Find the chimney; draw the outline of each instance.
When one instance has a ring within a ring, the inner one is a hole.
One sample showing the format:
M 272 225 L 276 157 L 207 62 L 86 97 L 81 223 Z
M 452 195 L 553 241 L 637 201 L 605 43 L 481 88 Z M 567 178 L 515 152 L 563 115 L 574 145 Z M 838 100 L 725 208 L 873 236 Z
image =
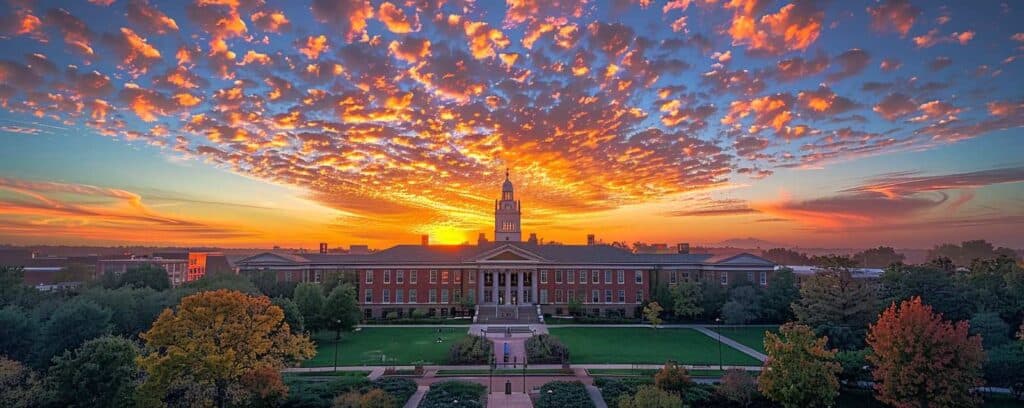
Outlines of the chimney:
M 690 248 L 689 243 L 678 243 L 677 246 L 677 252 L 680 254 L 689 254 L 690 252 Z
M 538 244 L 538 240 L 536 234 L 537 233 L 530 233 L 530 235 L 528 241 L 529 244 L 536 245 Z
M 482 246 L 486 244 L 487 242 L 486 236 L 485 233 L 479 233 L 478 238 L 478 246 Z
M 328 251 L 328 244 L 325 242 L 321 242 L 319 245 L 319 253 L 324 254 L 326 254 Z
M 593 234 L 588 234 L 587 237 L 587 245 L 590 246 L 594 246 L 595 244 L 595 235 Z
M 424 246 L 428 246 L 429 244 L 429 235 L 425 234 L 421 235 L 421 245 Z

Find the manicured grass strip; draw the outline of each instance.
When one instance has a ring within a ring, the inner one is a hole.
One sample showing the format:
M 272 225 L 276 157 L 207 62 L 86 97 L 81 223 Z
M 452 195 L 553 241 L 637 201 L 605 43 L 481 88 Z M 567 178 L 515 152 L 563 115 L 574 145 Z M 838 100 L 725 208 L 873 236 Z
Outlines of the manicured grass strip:
M 599 363 L 632 363 L 659 364 L 669 360 L 674 360 L 682 364 L 705 365 L 719 363 L 719 346 L 716 340 L 691 329 L 666 329 L 607 327 L 574 327 L 570 328 L 549 328 L 550 333 L 560 339 L 569 349 L 571 362 L 576 364 Z M 727 365 L 762 365 L 759 361 L 730 347 L 721 345 L 721 363 Z
M 490 375 L 490 371 L 485 369 L 454 369 L 450 370 L 437 370 L 436 377 L 481 376 L 486 376 Z M 559 369 L 526 369 L 526 376 L 536 376 L 541 375 L 545 376 L 566 375 L 572 375 L 566 373 Z M 499 376 L 522 375 L 523 369 L 496 369 L 492 375 Z
M 285 373 L 284 376 L 297 377 L 365 377 L 369 375 L 371 371 L 324 371 L 320 372 L 299 372 Z
M 778 332 L 778 328 L 770 327 L 728 327 L 714 328 L 713 326 L 712 330 L 722 334 L 723 337 L 727 337 L 739 343 L 749 347 L 757 351 L 764 353 L 764 337 L 766 331 L 776 333 Z
M 628 377 L 653 377 L 658 370 L 652 369 L 640 369 L 636 370 L 626 369 L 587 369 L 588 373 L 592 376 L 605 376 Z M 688 375 L 692 377 L 697 377 L 714 378 L 721 377 L 726 372 L 719 370 L 688 370 Z
M 467 335 L 466 330 L 459 328 L 422 328 L 416 327 L 404 328 L 374 328 L 364 328 L 355 332 L 343 334 L 342 340 L 338 344 L 338 364 L 342 366 L 383 365 L 411 365 L 416 364 L 435 365 L 446 364 L 451 344 Z M 333 332 L 322 332 L 312 337 L 317 344 L 317 354 L 314 358 L 303 363 L 305 367 L 333 366 L 335 345 Z

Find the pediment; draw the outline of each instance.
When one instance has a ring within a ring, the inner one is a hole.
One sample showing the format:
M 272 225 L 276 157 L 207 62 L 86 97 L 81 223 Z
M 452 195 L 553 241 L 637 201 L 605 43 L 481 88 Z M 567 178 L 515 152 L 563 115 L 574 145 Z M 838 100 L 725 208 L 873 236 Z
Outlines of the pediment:
M 743 253 L 727 258 L 715 263 L 715 265 L 761 265 L 768 266 L 775 265 L 770 261 L 765 259 L 751 254 Z
M 528 258 L 515 253 L 511 251 L 504 251 L 488 258 L 485 260 L 492 261 L 517 261 L 528 260 Z
M 283 255 L 270 252 L 264 252 L 241 260 L 235 263 L 240 265 L 244 265 L 248 264 L 253 265 L 292 265 L 301 263 L 296 255 Z
M 540 255 L 514 245 L 503 245 L 483 253 L 474 258 L 474 262 L 537 262 L 546 261 Z

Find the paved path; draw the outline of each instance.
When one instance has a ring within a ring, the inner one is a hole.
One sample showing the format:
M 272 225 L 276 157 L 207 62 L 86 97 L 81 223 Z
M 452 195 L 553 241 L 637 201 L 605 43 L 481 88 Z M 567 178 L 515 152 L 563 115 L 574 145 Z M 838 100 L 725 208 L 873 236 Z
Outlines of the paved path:
M 428 390 L 429 390 L 429 386 L 425 385 L 419 385 L 416 392 L 414 393 L 406 403 L 403 408 L 417 408 L 420 403 Z
M 593 385 L 586 385 L 586 390 L 596 408 L 608 408 L 607 404 L 605 403 L 599 389 Z
M 384 367 L 377 367 L 373 368 L 368 376 L 369 380 L 376 380 L 383 376 L 385 369 Z
M 489 407 L 529 408 L 533 407 L 532 401 L 528 395 L 520 392 L 507 395 L 502 392 L 498 393 L 492 393 L 488 394 L 487 403 Z
M 574 364 L 570 366 L 575 369 L 661 369 L 664 364 Z M 435 370 L 487 370 L 489 365 L 432 365 L 423 367 L 426 371 Z M 289 373 L 328 372 L 333 371 L 334 367 L 293 367 L 282 370 L 282 372 Z M 375 368 L 385 366 L 338 366 L 337 371 L 371 371 Z M 689 370 L 718 370 L 720 365 L 681 365 Z M 724 365 L 722 369 L 741 369 L 749 371 L 761 371 L 762 366 L 742 366 Z M 529 369 L 562 369 L 560 364 L 538 364 L 529 366 Z M 395 366 L 386 366 L 401 370 L 411 370 L 415 368 L 411 365 L 399 365 Z
M 704 326 L 699 326 L 694 328 L 695 330 L 712 338 L 722 343 L 754 358 L 762 362 L 766 361 L 767 357 L 765 354 L 737 342 L 727 337 Z

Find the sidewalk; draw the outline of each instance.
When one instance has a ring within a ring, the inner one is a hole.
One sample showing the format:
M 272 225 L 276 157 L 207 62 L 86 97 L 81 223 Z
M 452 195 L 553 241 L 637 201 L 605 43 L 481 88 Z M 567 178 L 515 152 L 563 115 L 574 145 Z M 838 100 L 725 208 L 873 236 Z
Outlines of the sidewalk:
M 745 345 L 739 343 L 719 333 L 709 329 L 705 326 L 699 326 L 693 328 L 693 329 L 722 343 L 754 358 L 762 362 L 766 361 L 767 357 L 766 355 Z

